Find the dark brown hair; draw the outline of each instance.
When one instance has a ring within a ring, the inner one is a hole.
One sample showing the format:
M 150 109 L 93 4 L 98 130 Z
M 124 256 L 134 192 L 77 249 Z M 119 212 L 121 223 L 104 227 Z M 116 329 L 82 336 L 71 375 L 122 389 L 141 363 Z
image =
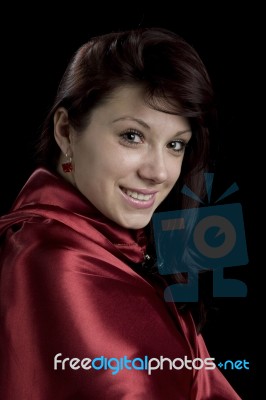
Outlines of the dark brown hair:
M 62 106 L 67 109 L 70 122 L 77 130 L 81 130 L 89 121 L 90 114 L 96 106 L 105 101 L 114 89 L 122 85 L 129 84 L 142 85 L 145 90 L 147 102 L 152 108 L 169 113 L 181 115 L 188 118 L 192 128 L 193 136 L 183 164 L 182 175 L 195 175 L 205 167 L 208 154 L 208 122 L 213 112 L 213 92 L 209 77 L 203 63 L 194 48 L 178 35 L 170 31 L 160 28 L 141 28 L 134 30 L 107 34 L 93 38 L 78 49 L 69 64 L 63 76 L 57 92 L 54 104 L 44 123 L 38 147 L 38 159 L 40 163 L 52 170 L 56 169 L 60 151 L 53 134 L 53 117 L 57 108 Z

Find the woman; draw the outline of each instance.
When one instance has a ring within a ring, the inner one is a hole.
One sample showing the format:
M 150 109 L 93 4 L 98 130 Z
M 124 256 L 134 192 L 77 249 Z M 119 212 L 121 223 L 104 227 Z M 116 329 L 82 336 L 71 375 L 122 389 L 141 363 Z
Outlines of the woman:
M 1 398 L 12 399 L 155 399 L 240 399 L 215 365 L 198 330 L 200 323 L 188 308 L 164 300 L 163 294 L 168 282 L 156 271 L 155 254 L 151 221 L 154 212 L 192 206 L 183 203 L 177 188 L 185 183 L 198 194 L 201 189 L 200 174 L 207 165 L 209 134 L 208 125 L 214 112 L 213 95 L 209 77 L 198 55 L 192 47 L 174 33 L 161 29 L 137 29 L 132 31 L 108 34 L 93 38 L 75 53 L 61 81 L 54 104 L 44 124 L 39 147 L 39 164 L 20 193 L 11 211 L 0 219 L 1 250 L 0 254 L 1 276 Z

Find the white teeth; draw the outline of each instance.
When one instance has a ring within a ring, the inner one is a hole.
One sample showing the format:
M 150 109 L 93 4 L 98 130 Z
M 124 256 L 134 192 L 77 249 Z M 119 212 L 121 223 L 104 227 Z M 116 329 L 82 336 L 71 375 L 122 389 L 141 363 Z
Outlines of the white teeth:
M 152 195 L 147 195 L 131 191 L 131 190 L 124 189 L 124 192 L 129 196 L 135 199 L 143 201 L 147 201 L 152 198 Z

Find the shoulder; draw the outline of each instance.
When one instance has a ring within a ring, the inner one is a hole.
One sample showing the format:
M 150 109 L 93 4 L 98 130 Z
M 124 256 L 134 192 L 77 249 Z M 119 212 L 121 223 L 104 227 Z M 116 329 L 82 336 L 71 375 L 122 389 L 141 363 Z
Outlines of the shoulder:
M 53 276 L 57 279 L 69 271 L 72 275 L 76 273 L 84 273 L 91 277 L 102 277 L 129 282 L 144 281 L 126 262 L 119 257 L 119 254 L 112 244 L 92 226 L 87 223 L 85 233 L 85 228 L 81 227 L 80 232 L 77 228 L 78 224 L 67 223 L 50 218 L 37 216 L 21 222 L 13 224 L 8 230 L 0 254 L 0 260 L 3 268 L 14 269 L 27 270 L 27 274 L 38 271 L 38 275 L 47 274 Z

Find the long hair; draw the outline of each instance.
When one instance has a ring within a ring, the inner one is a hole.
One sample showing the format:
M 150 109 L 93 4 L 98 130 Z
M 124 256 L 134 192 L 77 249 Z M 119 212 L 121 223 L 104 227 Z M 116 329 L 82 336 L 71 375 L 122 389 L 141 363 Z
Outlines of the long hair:
M 95 107 L 106 101 L 113 90 L 122 85 L 132 84 L 142 85 L 145 91 L 145 99 L 148 105 L 157 110 L 186 117 L 190 123 L 192 131 L 192 136 L 189 146 L 186 150 L 178 185 L 183 185 L 184 181 L 194 191 L 200 193 L 199 174 L 206 166 L 209 154 L 209 124 L 213 117 L 215 112 L 212 86 L 206 69 L 196 50 L 182 38 L 173 32 L 160 28 L 141 28 L 135 30 L 111 33 L 93 38 L 79 48 L 70 61 L 59 85 L 54 103 L 44 123 L 37 150 L 38 162 L 55 171 L 60 153 L 60 149 L 54 139 L 53 117 L 56 110 L 61 106 L 67 109 L 70 122 L 77 131 L 81 131 L 89 122 L 90 116 Z
M 70 123 L 79 133 L 89 123 L 91 114 L 96 107 L 107 100 L 115 89 L 124 85 L 139 85 L 144 89 L 145 103 L 154 109 L 163 112 L 186 117 L 191 125 L 192 137 L 185 153 L 180 176 L 175 186 L 165 200 L 159 207 L 157 211 L 171 210 L 196 207 L 196 202 L 187 196 L 180 196 L 180 188 L 185 184 L 200 197 L 204 191 L 203 172 L 207 170 L 210 157 L 209 144 L 210 128 L 215 120 L 215 105 L 211 81 L 204 65 L 196 50 L 181 37 L 175 33 L 161 28 L 139 28 L 133 30 L 111 33 L 93 38 L 79 48 L 70 61 L 59 85 L 54 103 L 44 123 L 37 151 L 38 163 L 52 170 L 56 170 L 60 152 L 59 148 L 54 138 L 54 132 L 53 119 L 55 111 L 62 106 L 67 110 Z

